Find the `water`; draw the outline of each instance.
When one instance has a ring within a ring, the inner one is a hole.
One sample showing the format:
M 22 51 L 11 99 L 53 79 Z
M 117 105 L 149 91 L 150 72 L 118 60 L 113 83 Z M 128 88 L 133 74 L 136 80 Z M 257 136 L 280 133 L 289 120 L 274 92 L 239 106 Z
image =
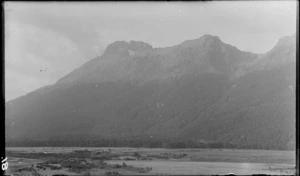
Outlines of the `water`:
M 119 160 L 117 161 L 107 161 L 107 163 L 112 164 L 122 164 L 124 161 L 128 165 L 139 167 L 152 167 L 152 170 L 148 173 L 159 174 L 189 174 L 193 175 L 196 174 L 207 175 L 216 174 L 220 174 L 225 175 L 223 174 L 233 173 L 237 175 L 265 174 L 275 175 L 282 174 L 292 174 L 291 168 L 295 167 L 295 165 L 289 164 L 277 164 L 255 163 L 237 163 L 215 162 L 200 162 L 178 161 L 127 161 Z

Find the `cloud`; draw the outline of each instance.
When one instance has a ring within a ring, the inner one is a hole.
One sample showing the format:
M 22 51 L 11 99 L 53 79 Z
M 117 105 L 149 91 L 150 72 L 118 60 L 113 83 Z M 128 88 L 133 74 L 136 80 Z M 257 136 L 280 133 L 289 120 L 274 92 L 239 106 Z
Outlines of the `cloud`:
M 72 71 L 75 68 L 85 63 L 84 57 L 78 49 L 76 43 L 60 34 L 49 30 L 42 29 L 32 25 L 13 22 L 6 22 L 7 29 L 5 43 L 5 84 L 10 85 L 10 86 L 6 88 L 6 98 L 7 100 L 24 94 L 39 88 L 56 82 L 60 78 Z M 16 88 L 21 89 L 17 95 L 16 93 Z M 27 79 L 29 83 L 25 83 Z M 11 91 L 15 93 L 10 93 Z
M 51 81 L 50 79 L 46 77 L 42 79 L 37 79 L 36 76 L 33 76 L 20 73 L 22 72 L 7 70 L 5 73 L 5 96 L 6 101 L 12 99 L 13 99 L 26 94 L 42 86 L 48 85 Z

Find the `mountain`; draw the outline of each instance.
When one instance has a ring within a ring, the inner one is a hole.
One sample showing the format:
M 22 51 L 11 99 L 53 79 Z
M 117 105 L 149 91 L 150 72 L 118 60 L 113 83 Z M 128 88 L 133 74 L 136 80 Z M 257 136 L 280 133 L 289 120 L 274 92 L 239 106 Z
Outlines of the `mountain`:
M 74 83 L 92 83 L 113 81 L 111 82 L 119 81 L 126 82 L 131 81 L 139 83 L 143 83 L 154 80 L 159 80 L 163 81 L 168 78 L 179 77 L 186 74 L 200 74 L 206 72 L 229 75 L 231 77 L 238 77 L 247 65 L 253 61 L 258 56 L 248 52 L 243 52 L 232 46 L 224 43 L 217 36 L 205 35 L 198 39 L 186 41 L 178 45 L 165 48 L 154 48 L 150 45 L 143 42 L 132 41 L 128 43 L 123 41 L 117 41 L 108 46 L 106 50 L 102 56 L 89 62 L 58 81 L 57 84 Z
M 55 84 L 37 90 L 6 103 L 6 140 L 11 141 L 34 140 L 67 139 L 71 136 L 99 136 L 94 140 L 103 138 L 110 139 L 127 139 L 138 137 L 165 140 L 183 141 L 188 140 L 208 143 L 219 142 L 247 148 L 293 149 L 295 138 L 295 78 L 296 48 L 295 35 L 282 38 L 271 51 L 260 55 L 248 52 L 241 51 L 235 47 L 224 43 L 216 36 L 205 35 L 197 39 L 186 41 L 174 46 L 163 48 L 154 48 L 149 44 L 138 41 L 117 41 L 109 45 L 103 55 L 90 61 L 59 80 Z
M 292 35 L 281 38 L 275 46 L 275 47 L 265 54 L 261 56 L 263 58 L 257 60 L 251 64 L 252 66 L 251 65 L 252 70 L 263 70 L 272 69 L 275 67 L 283 65 L 281 64 L 286 64 L 291 62 L 295 62 L 296 54 L 295 49 L 296 51 L 296 34 Z

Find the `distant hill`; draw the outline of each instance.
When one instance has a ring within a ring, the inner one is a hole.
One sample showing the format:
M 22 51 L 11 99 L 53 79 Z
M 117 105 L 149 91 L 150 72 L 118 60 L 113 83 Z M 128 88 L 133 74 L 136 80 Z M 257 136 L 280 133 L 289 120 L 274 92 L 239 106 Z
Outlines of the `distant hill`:
M 56 139 L 72 139 L 82 135 L 91 140 L 112 139 L 120 140 L 137 138 L 147 140 L 189 141 L 207 143 L 218 143 L 247 148 L 284 149 L 295 149 L 295 110 L 296 48 L 295 35 L 282 38 L 271 51 L 260 55 L 248 52 L 241 51 L 235 47 L 224 43 L 216 36 L 205 35 L 197 39 L 187 41 L 174 46 L 163 48 L 154 48 L 147 43 L 136 41 L 117 41 L 108 46 L 103 55 L 90 61 L 59 80 L 56 84 L 41 88 L 26 95 L 10 101 L 6 103 L 6 141 L 42 140 L 46 141 Z

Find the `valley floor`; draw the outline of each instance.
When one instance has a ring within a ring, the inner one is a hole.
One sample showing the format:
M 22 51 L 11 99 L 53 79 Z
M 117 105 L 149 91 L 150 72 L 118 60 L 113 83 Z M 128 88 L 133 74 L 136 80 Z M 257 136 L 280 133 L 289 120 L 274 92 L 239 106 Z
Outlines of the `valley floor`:
M 35 175 L 53 175 L 57 174 L 72 175 L 115 175 L 119 174 L 124 175 L 155 175 L 162 174 L 166 175 L 170 174 L 203 175 L 213 175 L 218 174 L 222 175 L 232 173 L 238 175 L 261 174 L 281 175 L 286 174 L 290 175 L 295 173 L 295 151 L 253 150 L 223 149 L 161 149 L 139 148 L 112 148 L 50 147 L 36 147 L 28 148 L 10 147 L 5 149 L 9 165 L 6 174 L 15 175 L 22 175 L 26 174 Z

